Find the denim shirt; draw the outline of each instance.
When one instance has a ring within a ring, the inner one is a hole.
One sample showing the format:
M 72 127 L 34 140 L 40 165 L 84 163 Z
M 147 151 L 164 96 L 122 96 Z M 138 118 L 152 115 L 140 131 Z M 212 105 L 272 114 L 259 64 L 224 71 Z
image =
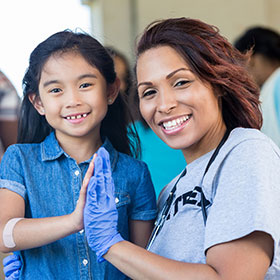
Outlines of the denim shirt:
M 5 188 L 15 192 L 25 199 L 25 218 L 40 218 L 70 214 L 75 209 L 83 179 L 88 167 L 90 159 L 79 164 L 62 150 L 57 141 L 53 132 L 42 143 L 26 144 L 18 144 L 10 146 L 2 159 L 0 169 L 0 188 Z M 101 279 L 129 279 L 108 262 L 98 263 L 95 254 L 88 246 L 84 230 L 80 231 L 50 244 L 37 248 L 26 250 L 20 252 L 23 263 L 22 271 L 20 279 L 28 279 L 32 280 L 41 278 L 45 280 L 62 279 Z M 155 194 L 148 169 L 145 163 L 116 151 L 107 139 L 102 146 L 109 152 L 115 188 L 116 203 L 119 215 L 118 226 L 119 231 L 124 239 L 129 240 L 129 219 L 136 220 L 153 220 L 156 216 L 156 203 Z

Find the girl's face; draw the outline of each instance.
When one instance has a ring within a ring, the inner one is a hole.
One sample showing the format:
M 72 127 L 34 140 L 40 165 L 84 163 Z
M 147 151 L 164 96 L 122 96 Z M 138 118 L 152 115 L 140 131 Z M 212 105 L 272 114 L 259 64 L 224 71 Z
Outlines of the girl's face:
M 183 58 L 172 48 L 168 46 L 160 46 L 148 50 L 141 54 L 137 63 L 137 72 L 138 90 L 141 114 L 152 129 L 166 144 L 175 149 L 181 149 L 188 163 L 192 161 L 215 148 L 219 142 L 226 130 L 218 100 L 209 84 L 203 83 L 190 69 L 190 68 Z
M 45 115 L 47 121 L 55 130 L 57 139 L 62 143 L 72 138 L 86 138 L 100 142 L 100 130 L 101 122 L 104 118 L 107 112 L 108 103 L 112 103 L 116 98 L 118 91 L 118 84 L 108 85 L 99 70 L 91 65 L 79 54 L 75 52 L 69 52 L 62 54 L 55 54 L 48 59 L 43 68 L 39 85 L 39 98 L 35 98 L 35 94 L 30 96 L 31 101 L 35 101 L 34 105 L 40 115 Z

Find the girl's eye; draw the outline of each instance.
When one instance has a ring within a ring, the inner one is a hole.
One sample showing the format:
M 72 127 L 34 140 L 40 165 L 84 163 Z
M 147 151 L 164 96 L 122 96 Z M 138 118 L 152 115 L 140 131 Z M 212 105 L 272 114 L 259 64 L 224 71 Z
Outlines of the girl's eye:
M 93 84 L 89 83 L 84 83 L 82 84 L 81 84 L 80 88 L 86 88 L 91 86 Z
M 49 91 L 52 93 L 57 93 L 61 92 L 61 89 L 57 88 L 54 88 Z

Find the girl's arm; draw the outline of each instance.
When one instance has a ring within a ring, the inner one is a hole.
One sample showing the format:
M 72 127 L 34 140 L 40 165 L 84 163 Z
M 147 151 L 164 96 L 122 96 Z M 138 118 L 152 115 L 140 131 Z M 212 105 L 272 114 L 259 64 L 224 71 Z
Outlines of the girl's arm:
M 86 196 L 86 191 L 89 180 L 92 175 L 93 169 L 94 168 L 93 159 L 89 166 L 82 185 L 78 202 L 75 209 L 71 214 L 55 217 L 33 219 L 23 219 L 16 223 L 12 233 L 13 239 L 16 245 L 15 247 L 11 248 L 6 247 L 3 241 L 3 231 L 5 226 L 10 219 L 17 218 L 23 218 L 25 214 L 25 201 L 21 196 L 7 189 L 0 189 L 0 252 L 8 252 L 27 249 L 45 245 L 77 232 L 83 228 L 83 212 Z
M 225 279 L 228 280 L 263 280 L 266 272 L 271 262 L 273 254 L 273 241 L 269 234 L 262 232 L 255 232 L 243 238 L 214 246 L 207 251 L 207 264 L 199 264 L 187 263 L 171 260 L 149 252 L 129 242 L 125 241 L 119 242 L 113 245 L 103 257 L 115 266 L 121 271 L 133 279 L 162 279 L 207 280 Z

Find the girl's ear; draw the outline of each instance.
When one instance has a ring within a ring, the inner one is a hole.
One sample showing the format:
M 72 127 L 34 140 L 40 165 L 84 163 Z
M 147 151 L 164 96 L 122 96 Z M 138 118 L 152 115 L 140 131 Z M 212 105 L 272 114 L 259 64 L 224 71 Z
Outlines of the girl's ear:
M 120 82 L 119 78 L 116 78 L 116 79 L 114 83 L 109 85 L 107 89 L 107 97 L 108 103 L 109 105 L 113 104 L 119 93 L 120 89 Z
M 39 96 L 34 93 L 30 93 L 28 96 L 29 99 L 32 104 L 37 111 L 40 115 L 45 115 L 45 112 L 44 107 L 41 100 Z

